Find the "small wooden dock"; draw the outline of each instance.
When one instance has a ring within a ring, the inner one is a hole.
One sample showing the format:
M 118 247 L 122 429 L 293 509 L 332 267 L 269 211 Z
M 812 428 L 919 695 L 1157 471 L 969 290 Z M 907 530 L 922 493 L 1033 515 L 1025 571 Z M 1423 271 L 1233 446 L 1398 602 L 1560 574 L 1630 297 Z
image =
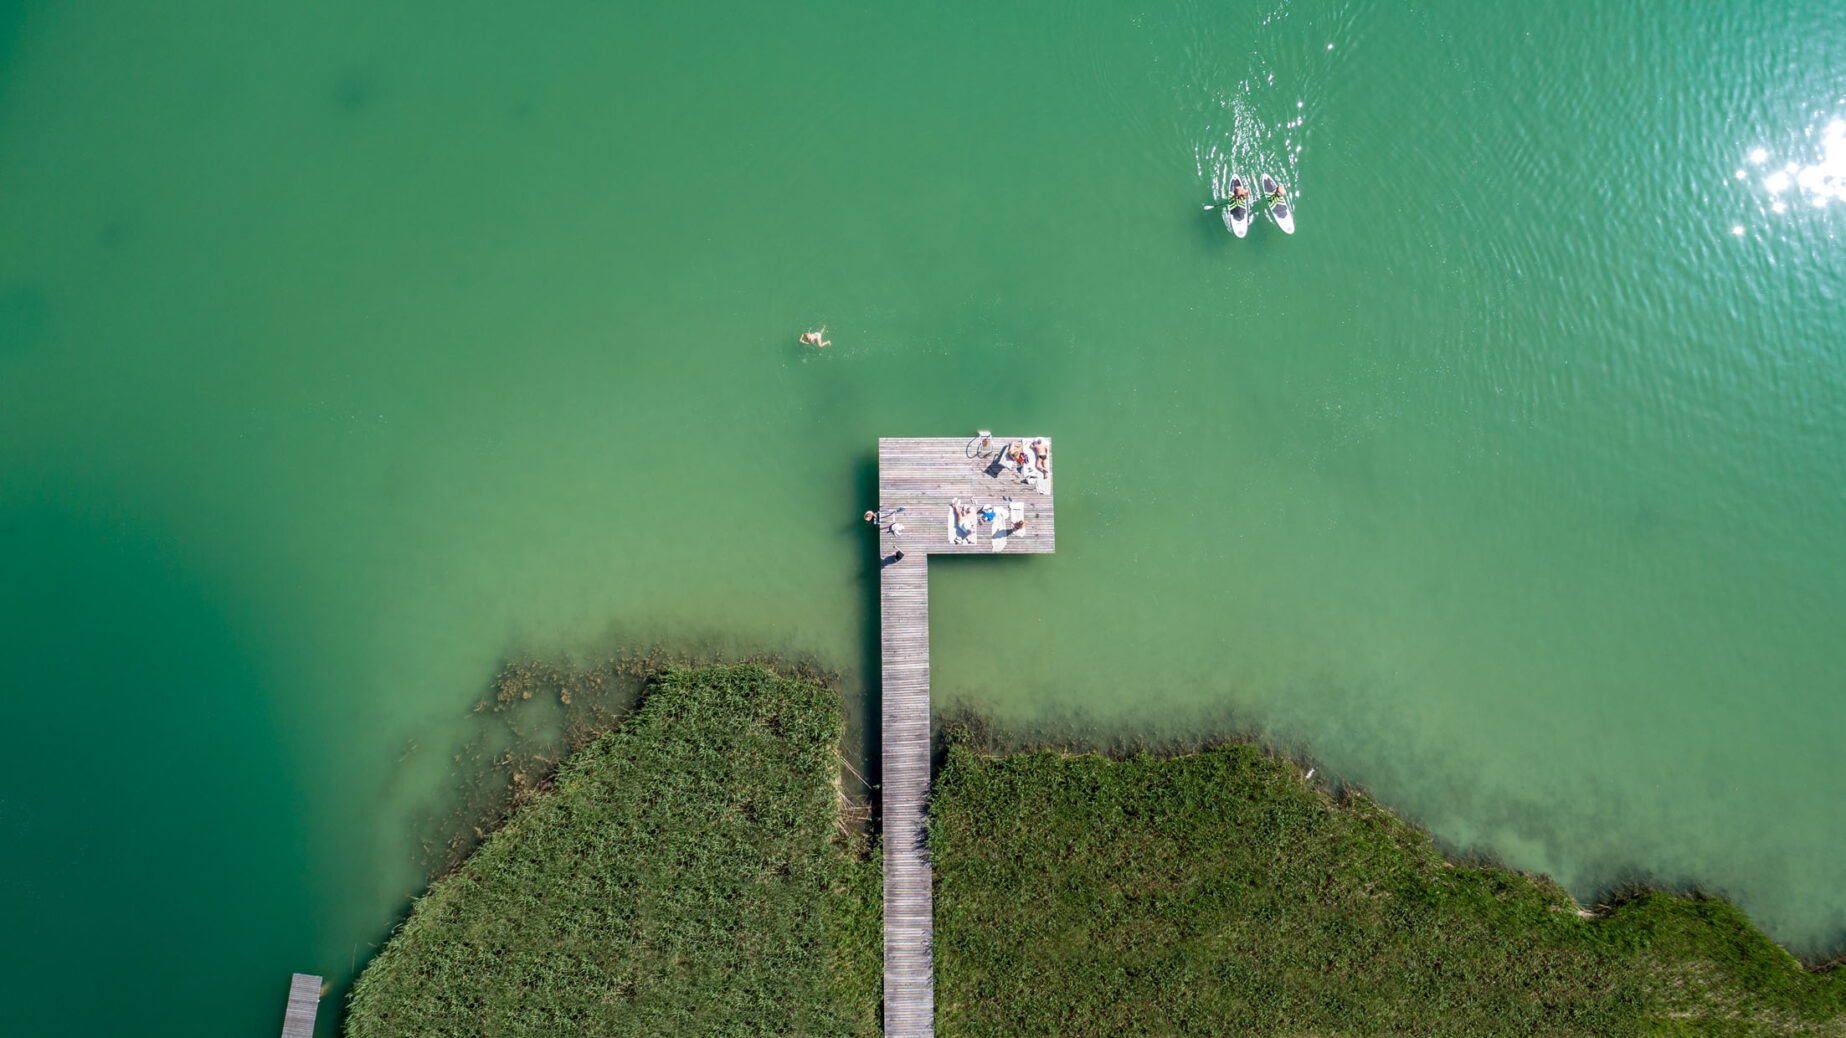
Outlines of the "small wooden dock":
M 1013 438 L 886 438 L 879 441 L 879 509 L 888 518 L 880 526 L 882 681 L 882 808 L 884 851 L 884 1022 L 886 1038 L 929 1038 L 933 1033 L 933 899 L 926 816 L 931 758 L 929 664 L 928 556 L 933 554 L 1048 553 L 1055 549 L 1055 517 L 1050 478 L 1030 485 L 1000 455 Z M 1004 517 L 991 524 L 975 523 L 960 537 L 951 503 L 957 499 L 978 507 L 991 505 Z M 1012 530 L 1014 515 L 1024 519 L 1026 525 Z
M 324 979 L 318 975 L 292 974 L 290 990 L 281 1033 L 282 1038 L 312 1038 Z

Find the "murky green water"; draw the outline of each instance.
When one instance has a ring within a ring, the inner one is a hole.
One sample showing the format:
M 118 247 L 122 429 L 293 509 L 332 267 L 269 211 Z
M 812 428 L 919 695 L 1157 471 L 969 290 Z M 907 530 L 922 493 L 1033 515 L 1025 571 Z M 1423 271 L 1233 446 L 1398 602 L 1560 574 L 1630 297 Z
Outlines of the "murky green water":
M 261 1033 L 275 1026 L 291 969 L 347 980 L 421 885 L 412 820 L 444 799 L 447 753 L 502 654 L 667 642 L 811 651 L 864 680 L 873 600 L 859 513 L 875 437 L 1026 428 L 1059 438 L 1060 555 L 939 566 L 933 619 L 937 692 L 1026 726 L 1075 720 L 1100 733 L 1264 729 L 1461 844 L 1559 875 L 1584 897 L 1631 876 L 1701 884 L 1736 897 L 1781 940 L 1811 952 L 1846 939 L 1846 831 L 1839 808 L 1846 529 L 1846 205 L 1843 201 L 1846 31 L 1828 4 L 1687 5 L 1677 18 L 1605 2 L 1560 12 L 1452 3 L 875 6 L 567 5 L 542 17 L 490 3 L 416 5 L 0 4 L 0 641 L 13 738 L 0 775 L 0 999 L 18 1033 Z M 1232 240 L 1205 205 L 1226 166 L 1283 171 L 1299 192 L 1299 233 Z M 794 335 L 824 321 L 836 346 L 803 354 Z

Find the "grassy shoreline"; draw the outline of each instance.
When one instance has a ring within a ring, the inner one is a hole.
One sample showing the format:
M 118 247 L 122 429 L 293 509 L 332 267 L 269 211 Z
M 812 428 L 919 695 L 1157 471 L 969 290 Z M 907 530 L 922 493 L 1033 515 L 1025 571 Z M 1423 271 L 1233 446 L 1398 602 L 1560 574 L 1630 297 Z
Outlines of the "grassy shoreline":
M 1727 902 L 1639 890 L 1586 917 L 1565 891 L 1547 878 L 1446 860 L 1428 837 L 1358 791 L 1333 795 L 1310 784 L 1293 763 L 1244 743 L 1161 757 L 1058 752 L 982 753 L 964 730 L 950 733 L 930 806 L 936 881 L 938 1031 L 945 1036 L 1056 1034 L 1846 1035 L 1846 970 L 1804 968 Z M 344 1031 L 355 1038 L 421 1034 L 681 1033 L 876 1034 L 882 950 L 878 848 L 859 834 L 840 790 L 840 697 L 823 681 L 747 664 L 659 670 L 635 711 L 521 796 L 510 821 L 432 888 L 354 987 Z
M 744 665 L 660 671 L 629 718 L 573 755 L 453 872 L 434 885 L 353 987 L 344 1028 L 354 1038 L 394 1035 L 665 1033 L 858 1035 L 872 1031 L 878 971 L 863 949 L 878 947 L 877 866 L 840 826 L 841 712 L 837 692 L 822 684 Z
M 1310 785 L 1296 765 L 1243 743 L 1166 758 L 1044 752 L 987 755 L 951 738 L 932 800 L 932 845 L 938 877 L 938 1009 L 943 1034 L 1416 1034 L 1421 1035 L 1846 1034 L 1846 971 L 1805 968 L 1727 902 L 1639 890 L 1587 917 L 1555 881 L 1492 866 L 1459 865 L 1445 859 L 1428 837 L 1357 790 L 1336 797 Z

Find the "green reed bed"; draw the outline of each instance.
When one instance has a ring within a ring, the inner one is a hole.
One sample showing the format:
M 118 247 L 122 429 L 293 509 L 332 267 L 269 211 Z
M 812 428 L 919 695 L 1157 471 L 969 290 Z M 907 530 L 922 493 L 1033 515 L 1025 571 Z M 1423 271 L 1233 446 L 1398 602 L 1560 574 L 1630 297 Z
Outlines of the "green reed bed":
M 935 870 L 938 1033 L 950 1038 L 1044 1035 L 1846 1035 L 1846 973 L 1807 971 L 1727 903 L 1640 891 L 1590 919 L 1550 880 L 1445 861 L 1427 838 L 1358 792 L 1335 797 L 1307 783 L 1297 767 L 1244 745 L 1161 759 L 1047 753 L 983 756 L 958 736 L 938 773 L 930 812 Z M 527 790 L 509 822 L 427 895 L 355 986 L 345 1027 L 353 1038 L 420 1035 L 689 1034 L 876 1034 L 881 965 L 880 864 L 841 823 L 838 696 L 823 683 L 751 666 L 664 669 L 622 726 L 568 758 L 552 781 Z
M 655 678 L 632 717 L 564 762 L 552 787 L 525 804 L 454 873 L 435 885 L 355 985 L 345 1026 L 353 1038 L 418 1035 L 705 1034 L 853 1035 L 873 1032 L 879 985 L 878 863 L 856 852 L 840 823 L 838 746 L 843 728 L 837 693 L 817 682 L 783 676 L 758 665 L 665 670 Z
M 1335 799 L 1309 785 L 1295 766 L 1240 745 L 1162 760 L 1036 753 L 993 758 L 951 745 L 932 804 L 940 1032 L 956 1036 L 1083 1035 L 1385 1035 L 1846 1034 L 1846 975 L 1807 972 L 1728 904 L 1649 893 L 1622 901 L 1606 918 L 1586 919 L 1556 884 L 1506 870 L 1452 865 L 1423 836 L 1359 793 Z

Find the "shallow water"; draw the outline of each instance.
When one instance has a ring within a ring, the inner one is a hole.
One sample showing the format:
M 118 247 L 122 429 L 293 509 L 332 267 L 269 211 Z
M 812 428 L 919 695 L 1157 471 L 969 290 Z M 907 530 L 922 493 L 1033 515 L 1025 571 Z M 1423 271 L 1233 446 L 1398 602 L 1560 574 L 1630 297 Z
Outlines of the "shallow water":
M 1261 729 L 1463 846 L 1558 875 L 1582 897 L 1634 876 L 1722 890 L 1798 951 L 1846 939 L 1846 835 L 1837 806 L 1846 503 L 1846 340 L 1838 333 L 1846 217 L 1828 126 L 1846 117 L 1846 29 L 1823 3 L 1714 8 L 1668 23 L 1607 3 L 1548 18 L 1470 5 L 1167 3 L 749 11 L 698 3 L 639 14 L 593 5 L 534 21 L 496 5 L 161 6 L 0 4 L 0 628 L 16 737 L 4 769 L 0 998 L 23 1033 L 192 1033 L 273 1028 L 292 969 L 346 981 L 422 885 L 415 821 L 451 795 L 447 757 L 503 655 L 673 643 L 815 653 L 860 689 L 871 661 L 870 556 L 858 523 L 876 437 L 1026 429 L 1058 438 L 1060 554 L 938 566 L 933 619 L 937 695 L 1024 727 L 1076 723 L 1100 736 Z M 1298 191 L 1298 234 L 1231 239 L 1208 204 L 1228 168 L 1277 171 Z M 803 353 L 794 335 L 825 322 L 834 347 Z

